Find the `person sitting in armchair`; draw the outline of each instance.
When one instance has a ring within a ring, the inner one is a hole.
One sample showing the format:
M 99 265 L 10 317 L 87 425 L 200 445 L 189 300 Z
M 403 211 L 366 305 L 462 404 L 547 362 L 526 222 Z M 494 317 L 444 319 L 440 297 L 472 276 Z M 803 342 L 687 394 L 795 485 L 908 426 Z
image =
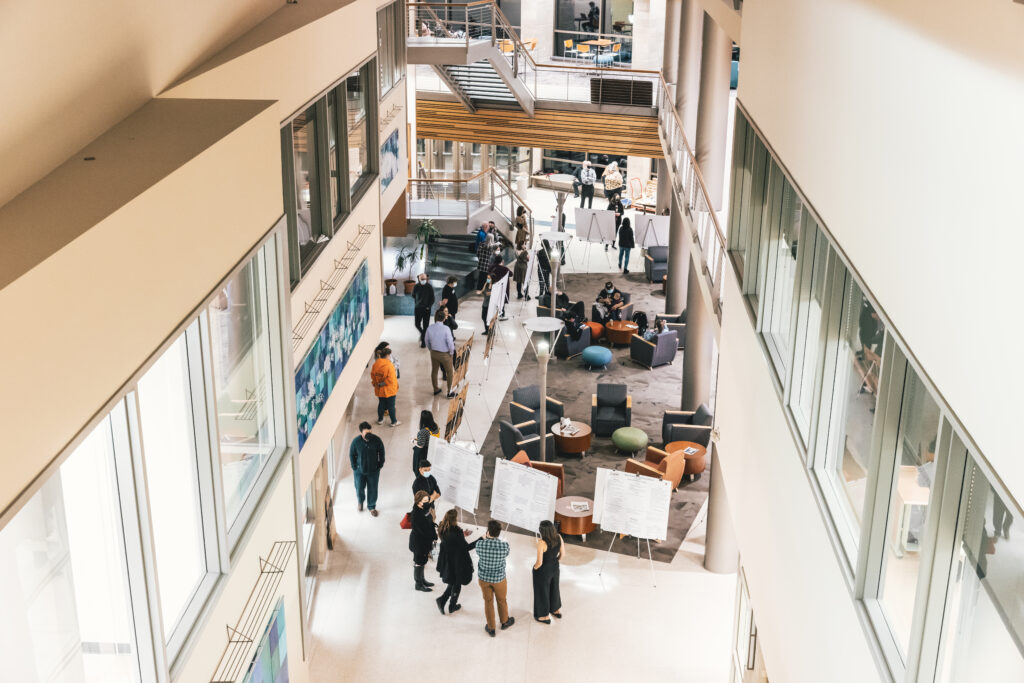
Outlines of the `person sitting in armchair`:
M 611 281 L 605 283 L 604 288 L 598 293 L 592 313 L 593 321 L 603 324 L 610 320 L 619 319 L 613 315 L 617 309 L 621 309 L 624 304 L 621 293 L 614 285 Z M 619 297 L 616 304 L 616 295 Z
M 647 341 L 654 343 L 659 335 L 668 331 L 667 324 L 664 319 L 658 318 L 656 321 L 655 326 L 643 332 L 643 338 Z

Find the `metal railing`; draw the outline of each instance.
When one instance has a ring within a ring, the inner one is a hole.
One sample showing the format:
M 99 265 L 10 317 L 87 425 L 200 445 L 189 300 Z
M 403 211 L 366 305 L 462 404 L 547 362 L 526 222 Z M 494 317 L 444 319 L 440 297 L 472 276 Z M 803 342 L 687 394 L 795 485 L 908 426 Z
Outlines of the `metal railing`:
M 409 212 L 410 217 L 463 217 L 467 222 L 467 231 L 474 227 L 468 223 L 472 214 L 481 208 L 487 206 L 505 217 L 510 226 L 514 226 L 517 208 L 523 206 L 530 235 L 534 235 L 534 218 L 530 207 L 502 176 L 499 169 L 490 167 L 468 178 L 446 177 L 422 178 L 411 178 L 408 186 Z M 511 242 L 515 239 L 510 229 L 498 228 L 505 238 Z
M 717 319 L 721 322 L 722 286 L 726 256 L 726 240 L 691 146 L 685 134 L 680 117 L 675 109 L 672 94 L 667 83 L 661 77 L 658 104 L 659 132 L 666 155 L 666 161 L 672 172 L 672 190 L 681 206 L 685 207 L 693 224 L 701 250 L 704 274 L 707 278 Z

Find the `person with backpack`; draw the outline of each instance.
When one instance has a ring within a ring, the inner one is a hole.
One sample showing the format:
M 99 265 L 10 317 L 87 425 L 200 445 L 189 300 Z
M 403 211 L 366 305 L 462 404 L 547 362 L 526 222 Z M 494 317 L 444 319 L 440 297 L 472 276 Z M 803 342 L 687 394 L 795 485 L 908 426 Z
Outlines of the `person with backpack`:
M 629 217 L 622 219 L 618 234 L 619 247 L 618 266 L 623 269 L 623 274 L 628 274 L 629 259 L 632 248 L 635 246 L 634 234 Z

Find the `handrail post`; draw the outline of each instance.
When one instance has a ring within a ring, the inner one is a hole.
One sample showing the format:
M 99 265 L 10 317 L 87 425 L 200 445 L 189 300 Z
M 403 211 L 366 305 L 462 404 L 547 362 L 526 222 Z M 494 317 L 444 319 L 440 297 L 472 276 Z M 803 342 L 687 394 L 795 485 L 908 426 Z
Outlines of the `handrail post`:
M 496 40 L 496 13 L 494 8 L 494 4 L 493 0 L 490 6 L 491 26 L 491 43 L 494 47 Z

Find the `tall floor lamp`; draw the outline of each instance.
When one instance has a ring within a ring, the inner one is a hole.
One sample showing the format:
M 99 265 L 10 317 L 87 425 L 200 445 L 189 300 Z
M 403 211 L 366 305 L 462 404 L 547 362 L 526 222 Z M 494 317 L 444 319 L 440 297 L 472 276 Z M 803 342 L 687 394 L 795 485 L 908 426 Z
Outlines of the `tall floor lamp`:
M 558 253 L 548 252 L 548 258 L 549 264 L 552 264 L 552 281 L 549 290 L 550 302 L 550 317 L 557 317 L 557 299 L 558 273 L 562 255 L 567 247 L 572 238 L 572 236 L 564 232 L 548 232 L 540 235 L 541 240 L 546 241 L 550 244 L 555 245 L 559 245 Z
M 540 366 L 540 411 L 539 430 L 541 439 L 540 444 L 540 460 L 546 463 L 547 425 L 546 427 L 547 381 L 548 362 L 552 351 L 563 329 L 563 324 L 560 319 L 553 317 L 535 317 L 524 320 L 523 324 L 529 335 L 529 340 Z

